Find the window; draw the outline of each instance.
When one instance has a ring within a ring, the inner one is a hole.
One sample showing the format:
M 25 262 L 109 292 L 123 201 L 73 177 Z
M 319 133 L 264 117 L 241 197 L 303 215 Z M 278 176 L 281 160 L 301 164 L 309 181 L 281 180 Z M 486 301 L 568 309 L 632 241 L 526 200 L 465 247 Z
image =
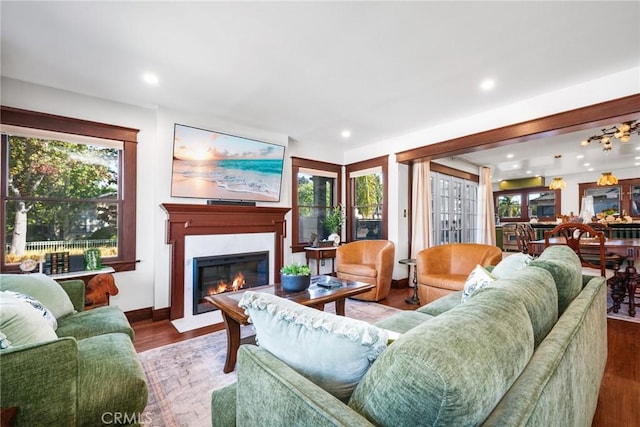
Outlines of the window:
M 2 271 L 17 270 L 20 262 L 27 258 L 38 260 L 47 252 L 67 251 L 71 254 L 81 254 L 88 248 L 99 248 L 104 263 L 112 266 L 118 271 L 135 269 L 135 159 L 137 130 L 2 107 L 2 217 L 1 238 L 5 245 L 2 260 Z
M 326 228 L 324 219 L 331 209 L 340 204 L 339 191 L 341 184 L 341 170 L 343 168 L 339 165 L 292 157 L 292 172 L 293 199 L 292 216 L 293 220 L 292 229 L 293 238 L 292 251 L 297 252 L 303 251 L 304 246 L 308 246 L 314 234 L 319 240 L 326 239 L 330 233 Z
M 348 182 L 347 195 L 348 204 L 347 213 L 348 232 L 347 237 L 348 241 L 361 240 L 372 240 L 387 239 L 387 186 L 386 181 L 388 156 L 381 157 L 346 166 Z
M 610 186 L 599 186 L 593 182 L 579 184 L 580 204 L 582 210 L 582 196 L 592 196 L 594 204 L 594 215 L 599 215 L 630 216 L 636 219 L 640 218 L 640 178 L 635 178 L 631 179 L 623 179 L 619 180 L 618 185 Z
M 560 200 L 560 190 L 550 190 L 546 187 L 534 187 L 514 190 L 509 190 L 494 192 L 494 206 L 500 222 L 519 221 L 530 221 L 533 217 L 539 220 L 554 221 L 561 211 Z

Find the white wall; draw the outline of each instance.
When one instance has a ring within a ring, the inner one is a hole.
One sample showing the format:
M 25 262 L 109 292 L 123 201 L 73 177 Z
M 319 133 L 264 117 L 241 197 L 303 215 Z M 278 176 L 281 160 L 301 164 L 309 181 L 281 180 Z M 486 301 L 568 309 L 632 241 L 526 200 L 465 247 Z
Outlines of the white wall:
M 0 83 L 0 101 L 3 105 L 139 129 L 138 142 L 137 256 L 140 261 L 135 271 L 115 274 L 120 294 L 112 298 L 112 303 L 126 311 L 148 307 L 161 308 L 169 305 L 169 247 L 165 241 L 165 213 L 160 207 L 160 203 L 199 203 L 195 200 L 170 198 L 171 159 L 174 122 L 235 134 L 288 146 L 280 206 L 291 206 L 291 180 L 290 155 L 341 164 L 347 164 L 389 154 L 389 238 L 396 243 L 396 260 L 408 257 L 407 221 L 403 214 L 408 207 L 407 188 L 408 167 L 396 163 L 394 153 L 465 135 L 640 92 L 638 78 L 640 67 L 634 69 L 530 99 L 502 108 L 425 129 L 421 131 L 383 141 L 375 141 L 366 147 L 342 152 L 328 150 L 324 147 L 289 140 L 287 135 L 251 128 L 210 116 L 161 109 L 143 108 L 3 78 Z M 567 205 L 563 193 L 563 211 L 577 210 L 578 195 L 567 194 Z M 394 278 L 407 277 L 407 268 L 396 263 Z M 285 263 L 294 260 L 302 261 L 304 254 L 285 253 Z M 290 213 L 287 217 L 288 226 L 285 247 L 290 248 L 291 218 Z M 329 262 L 322 270 L 323 273 L 330 269 Z

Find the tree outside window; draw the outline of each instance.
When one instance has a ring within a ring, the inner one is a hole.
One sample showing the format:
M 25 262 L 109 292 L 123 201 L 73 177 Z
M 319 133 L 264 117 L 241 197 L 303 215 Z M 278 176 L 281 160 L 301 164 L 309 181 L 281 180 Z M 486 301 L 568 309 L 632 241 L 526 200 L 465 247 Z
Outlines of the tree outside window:
M 353 178 L 355 202 L 353 206 L 353 230 L 354 240 L 371 239 L 382 239 L 382 212 L 383 200 L 382 173 L 380 172 Z
M 306 241 L 310 241 L 310 235 L 315 234 L 320 240 L 326 239 L 331 232 L 327 227 L 325 223 L 325 218 L 334 205 L 333 197 L 336 179 L 323 176 L 318 176 L 302 173 L 298 173 L 298 206 L 299 218 L 298 241 L 302 242 Z
M 339 190 L 341 186 L 341 180 L 342 166 L 335 164 L 293 157 L 292 158 L 292 192 L 294 196 L 292 205 L 292 252 L 300 252 L 311 243 L 314 237 L 319 240 L 326 239 L 331 233 L 325 221 L 327 217 L 336 206 L 340 205 Z
M 104 257 L 117 256 L 118 214 L 120 204 L 118 195 L 120 154 L 120 149 L 61 141 L 15 136 L 3 136 L 8 142 L 8 178 L 6 186 L 5 263 L 16 263 L 26 258 L 39 259 L 45 252 L 67 251 L 80 254 L 87 248 L 100 248 Z
M 519 218 L 521 215 L 521 207 L 522 203 L 521 199 L 521 195 L 517 194 L 518 195 L 507 195 L 498 197 L 498 212 L 499 218 Z
M 346 221 L 346 233 L 347 241 L 388 238 L 387 209 L 388 192 L 386 179 L 388 164 L 388 155 L 347 165 L 346 169 L 348 184 L 346 189 L 347 201 L 345 212 L 347 216 Z

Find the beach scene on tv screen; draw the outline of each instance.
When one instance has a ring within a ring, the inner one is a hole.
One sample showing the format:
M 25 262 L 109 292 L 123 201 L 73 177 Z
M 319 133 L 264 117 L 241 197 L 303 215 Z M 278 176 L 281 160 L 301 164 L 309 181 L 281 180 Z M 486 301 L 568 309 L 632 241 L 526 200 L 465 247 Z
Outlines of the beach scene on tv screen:
M 176 124 L 174 132 L 174 143 L 171 196 L 212 199 L 259 201 L 279 201 L 284 152 L 284 147 L 278 145 Z

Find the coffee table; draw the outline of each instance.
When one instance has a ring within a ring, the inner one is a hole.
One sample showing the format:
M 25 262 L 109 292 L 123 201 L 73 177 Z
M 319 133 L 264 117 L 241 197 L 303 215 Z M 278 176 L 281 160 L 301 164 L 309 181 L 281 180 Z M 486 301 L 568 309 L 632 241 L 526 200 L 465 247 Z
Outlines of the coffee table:
M 273 294 L 300 304 L 318 309 L 323 310 L 326 303 L 335 302 L 336 314 L 345 316 L 345 298 L 369 291 L 375 285 L 340 279 L 334 277 L 321 275 L 312 277 L 310 286 L 307 290 L 298 292 L 285 292 L 279 284 L 248 288 L 248 289 L 207 296 L 206 300 L 221 310 L 227 334 L 227 353 L 223 372 L 228 373 L 234 370 L 236 362 L 237 351 L 240 345 L 240 326 L 249 324 L 248 317 L 242 308 L 238 307 L 238 303 L 243 293 L 248 290 Z M 327 287 L 319 285 L 332 286 Z

